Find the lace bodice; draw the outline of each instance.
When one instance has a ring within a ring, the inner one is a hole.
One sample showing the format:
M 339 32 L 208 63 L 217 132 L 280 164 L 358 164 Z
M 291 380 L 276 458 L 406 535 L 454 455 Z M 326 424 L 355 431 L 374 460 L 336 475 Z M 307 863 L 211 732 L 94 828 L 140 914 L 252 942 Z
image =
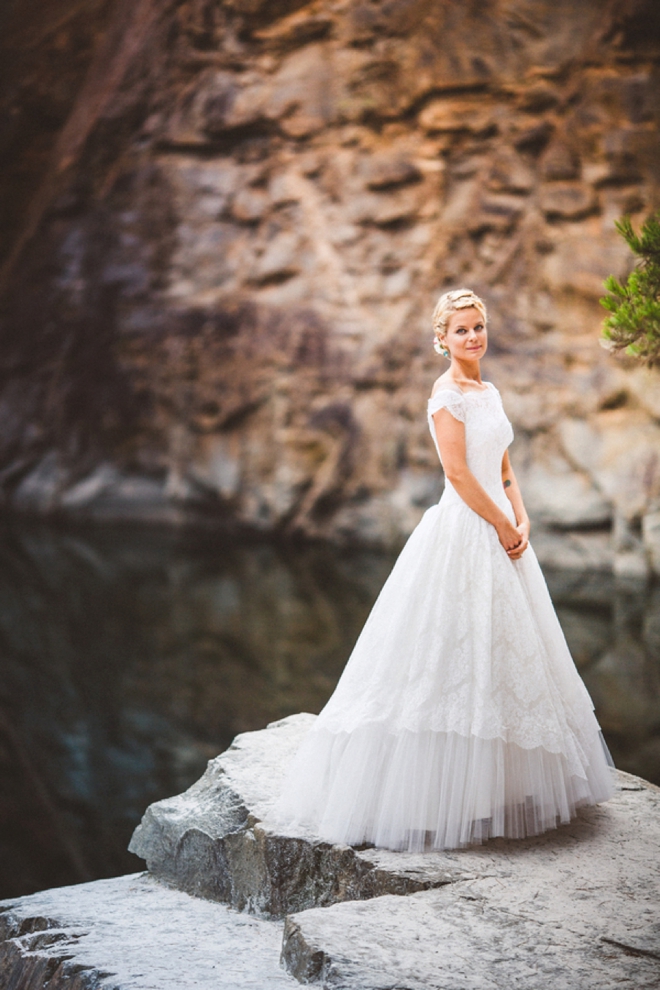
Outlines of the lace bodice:
M 463 392 L 456 388 L 442 386 L 428 401 L 428 419 L 430 431 L 442 464 L 433 415 L 444 407 L 458 420 L 465 424 L 466 449 L 466 459 L 469 469 L 492 498 L 501 503 L 504 495 L 502 483 L 501 467 L 504 454 L 513 439 L 513 429 L 504 411 L 499 392 L 492 383 L 486 382 L 487 388 L 482 391 Z M 457 495 L 450 482 L 445 480 L 445 490 Z

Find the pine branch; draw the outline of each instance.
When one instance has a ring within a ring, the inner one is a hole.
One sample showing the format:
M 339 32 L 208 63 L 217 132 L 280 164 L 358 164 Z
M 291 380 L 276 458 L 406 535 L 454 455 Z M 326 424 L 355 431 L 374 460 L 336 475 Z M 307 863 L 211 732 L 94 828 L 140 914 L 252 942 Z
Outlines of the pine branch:
M 626 216 L 614 224 L 636 257 L 635 267 L 624 284 L 611 274 L 605 281 L 604 285 L 609 294 L 601 299 L 601 303 L 609 314 L 603 321 L 602 344 L 612 351 L 621 351 L 640 360 L 650 366 L 660 365 L 660 214 L 648 218 L 643 225 L 639 234 L 634 233 L 630 217 Z

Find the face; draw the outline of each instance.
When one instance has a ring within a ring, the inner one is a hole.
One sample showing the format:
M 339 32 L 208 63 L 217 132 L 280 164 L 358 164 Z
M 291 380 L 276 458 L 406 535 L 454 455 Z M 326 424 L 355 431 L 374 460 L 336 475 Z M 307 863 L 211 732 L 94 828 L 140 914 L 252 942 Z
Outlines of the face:
M 487 347 L 487 329 L 482 315 L 476 308 L 470 307 L 453 312 L 448 319 L 446 335 L 442 341 L 450 353 L 451 357 L 463 361 L 474 361 L 479 359 L 485 354 Z

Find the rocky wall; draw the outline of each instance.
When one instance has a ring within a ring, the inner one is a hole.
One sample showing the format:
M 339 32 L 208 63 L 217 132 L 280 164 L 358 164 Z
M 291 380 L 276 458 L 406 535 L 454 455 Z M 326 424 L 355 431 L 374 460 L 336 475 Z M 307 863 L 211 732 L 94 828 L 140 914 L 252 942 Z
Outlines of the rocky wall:
M 181 522 L 204 519 L 348 542 L 398 546 L 441 491 L 441 475 L 425 418 L 426 398 L 445 363 L 431 349 L 430 312 L 442 289 L 466 283 L 484 296 L 489 306 L 490 344 L 483 375 L 499 387 L 515 431 L 513 458 L 533 520 L 551 532 L 548 560 L 572 538 L 570 562 L 640 576 L 660 567 L 660 377 L 599 347 L 602 279 L 628 273 L 632 260 L 612 223 L 626 211 L 637 221 L 658 205 L 660 16 L 654 4 L 525 0 L 459 4 L 434 0 L 313 0 L 138 3 L 50 0 L 19 30 L 20 12 L 6 14 L 5 46 L 14 59 L 3 83 L 6 209 L 0 370 L 0 480 L 5 506 L 24 511 Z

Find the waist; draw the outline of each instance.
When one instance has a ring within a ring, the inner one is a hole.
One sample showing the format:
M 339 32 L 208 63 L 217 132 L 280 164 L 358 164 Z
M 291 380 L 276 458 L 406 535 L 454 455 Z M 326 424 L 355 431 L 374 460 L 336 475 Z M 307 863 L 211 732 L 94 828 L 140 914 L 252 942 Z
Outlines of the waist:
M 513 522 L 515 522 L 515 515 L 512 504 L 506 495 L 501 480 L 485 484 L 480 482 L 481 486 L 498 507 L 502 509 Z M 459 503 L 469 508 L 471 508 L 458 493 L 449 480 L 445 477 L 445 487 L 438 503 L 449 504 Z

